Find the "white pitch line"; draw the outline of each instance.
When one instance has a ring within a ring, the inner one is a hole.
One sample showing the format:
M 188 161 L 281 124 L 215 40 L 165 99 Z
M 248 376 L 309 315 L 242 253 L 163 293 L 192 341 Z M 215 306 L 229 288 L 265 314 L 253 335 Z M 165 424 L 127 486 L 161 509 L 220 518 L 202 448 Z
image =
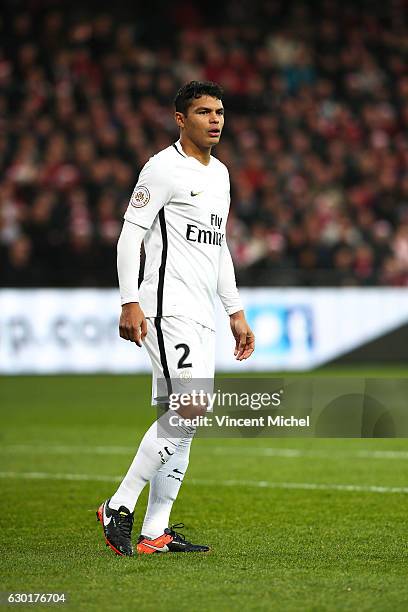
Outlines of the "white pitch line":
M 344 452 L 340 451 L 306 450 L 291 448 L 259 447 L 253 447 L 247 446 L 245 450 L 245 455 L 268 457 L 298 458 L 351 459 L 391 459 L 408 460 L 408 451 L 379 450 L 367 451 Z M 131 455 L 136 452 L 137 446 L 115 446 L 105 445 L 89 446 L 12 444 L 0 446 L 0 453 L 17 453 L 64 454 L 117 455 Z M 207 453 L 215 452 L 215 454 L 226 455 L 242 454 L 242 448 L 231 446 L 216 446 L 205 449 Z M 196 446 L 196 453 L 201 448 Z
M 212 480 L 195 480 L 190 484 L 206 485 L 243 486 L 259 488 L 280 489 L 305 490 L 331 490 L 351 492 L 386 493 L 397 493 L 408 494 L 408 487 L 390 487 L 371 485 L 352 485 L 324 483 L 305 483 L 283 482 L 256 481 L 236 480 L 227 480 L 219 482 Z
M 400 459 L 404 460 L 408 459 L 408 451 L 386 451 L 388 450 L 344 452 L 335 450 L 330 452 L 315 450 L 307 450 L 283 448 L 265 447 L 254 448 L 245 447 L 245 455 L 250 455 L 268 457 L 274 457 L 297 458 L 303 457 L 312 458 L 323 458 L 328 459 L 332 458 L 339 459 L 354 459 L 358 458 L 365 459 Z M 213 447 L 217 454 L 237 454 L 242 455 L 242 449 L 237 447 Z
M 44 480 L 54 480 L 77 481 L 88 481 L 115 482 L 120 482 L 123 477 L 117 476 L 92 475 L 86 474 L 60 473 L 34 472 L 17 472 L 12 471 L 8 472 L 0 472 L 0 479 Z
M 397 493 L 408 494 L 408 487 L 392 487 L 369 485 L 354 485 L 323 483 L 306 483 L 284 482 L 257 481 L 243 480 L 219 480 L 193 479 L 186 480 L 187 484 L 203 486 L 226 486 L 258 488 L 297 490 L 309 490 L 324 491 L 331 490 L 349 492 L 388 493 Z M 84 481 L 121 482 L 122 476 L 107 476 L 84 474 L 60 473 L 34 472 L 0 472 L 0 479 L 44 480 L 79 481 Z
M 359 451 L 358 456 L 362 458 L 388 459 L 408 459 L 408 451 Z
M 4 445 L 0 447 L 0 453 L 23 453 L 56 454 L 84 454 L 107 455 L 126 455 L 130 453 L 135 453 L 137 449 L 137 443 L 134 447 L 120 446 L 92 446 L 58 445 L 40 445 L 17 444 L 13 445 Z

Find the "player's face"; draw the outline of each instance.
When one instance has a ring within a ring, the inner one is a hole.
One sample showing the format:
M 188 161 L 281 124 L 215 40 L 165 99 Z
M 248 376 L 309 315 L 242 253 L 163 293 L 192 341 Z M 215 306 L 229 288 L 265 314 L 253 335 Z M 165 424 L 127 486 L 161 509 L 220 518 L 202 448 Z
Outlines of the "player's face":
M 176 113 L 176 119 L 177 123 L 183 130 L 183 134 L 187 137 L 199 148 L 208 148 L 214 146 L 219 142 L 224 123 L 224 108 L 221 100 L 208 96 L 201 96 L 200 98 L 194 99 L 189 107 L 186 116 L 182 113 Z

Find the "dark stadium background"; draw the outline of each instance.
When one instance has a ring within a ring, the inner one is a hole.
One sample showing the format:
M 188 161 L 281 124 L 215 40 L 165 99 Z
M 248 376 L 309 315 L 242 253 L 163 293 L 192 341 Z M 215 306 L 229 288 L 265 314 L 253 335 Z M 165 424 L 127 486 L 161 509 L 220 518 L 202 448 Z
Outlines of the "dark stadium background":
M 240 286 L 407 286 L 408 280 L 408 98 L 406 4 L 403 0 L 380 2 L 291 1 L 163 2 L 147 2 L 71 2 L 3 2 L 0 26 L 0 285 L 8 287 L 116 286 L 115 249 L 124 210 L 141 166 L 153 154 L 177 138 L 172 118 L 172 100 L 179 85 L 192 78 L 213 79 L 225 87 L 226 129 L 215 154 L 230 167 L 232 200 L 228 234 Z

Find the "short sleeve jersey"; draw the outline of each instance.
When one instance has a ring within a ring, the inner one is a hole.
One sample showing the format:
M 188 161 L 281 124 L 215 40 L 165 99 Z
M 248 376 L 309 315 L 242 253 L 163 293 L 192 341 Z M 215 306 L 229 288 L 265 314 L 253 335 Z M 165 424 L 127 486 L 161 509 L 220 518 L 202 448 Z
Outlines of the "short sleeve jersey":
M 225 239 L 226 224 L 230 202 L 230 187 L 228 171 L 224 164 L 211 155 L 209 165 L 204 165 L 195 158 L 186 155 L 179 141 L 154 156 L 143 167 L 125 214 L 125 219 L 148 230 L 144 240 L 146 260 L 143 280 L 139 290 L 140 304 L 146 317 L 184 315 L 211 329 L 215 329 L 215 304 L 221 247 Z

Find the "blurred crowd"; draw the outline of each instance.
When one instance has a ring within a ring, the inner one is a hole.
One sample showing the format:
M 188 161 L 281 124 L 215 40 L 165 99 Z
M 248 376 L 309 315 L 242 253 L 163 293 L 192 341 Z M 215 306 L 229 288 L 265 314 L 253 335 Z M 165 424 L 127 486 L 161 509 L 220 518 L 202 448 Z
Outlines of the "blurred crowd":
M 136 7 L 131 14 L 82 10 L 38 2 L 10 13 L 0 23 L 0 283 L 4 286 L 112 286 L 116 284 L 116 245 L 127 203 L 140 170 L 149 157 L 176 140 L 172 101 L 179 86 L 190 79 L 214 80 L 225 88 L 226 127 L 221 142 L 213 153 L 229 166 L 231 181 L 231 214 L 227 233 L 240 285 L 371 285 L 408 286 L 408 38 L 404 0 L 358 3 L 323 0 L 314 3 L 278 0 L 228 0 L 220 11 L 205 13 L 198 3 L 157 4 L 164 13 L 142 20 Z M 160 19 L 161 27 L 155 32 L 153 19 Z

